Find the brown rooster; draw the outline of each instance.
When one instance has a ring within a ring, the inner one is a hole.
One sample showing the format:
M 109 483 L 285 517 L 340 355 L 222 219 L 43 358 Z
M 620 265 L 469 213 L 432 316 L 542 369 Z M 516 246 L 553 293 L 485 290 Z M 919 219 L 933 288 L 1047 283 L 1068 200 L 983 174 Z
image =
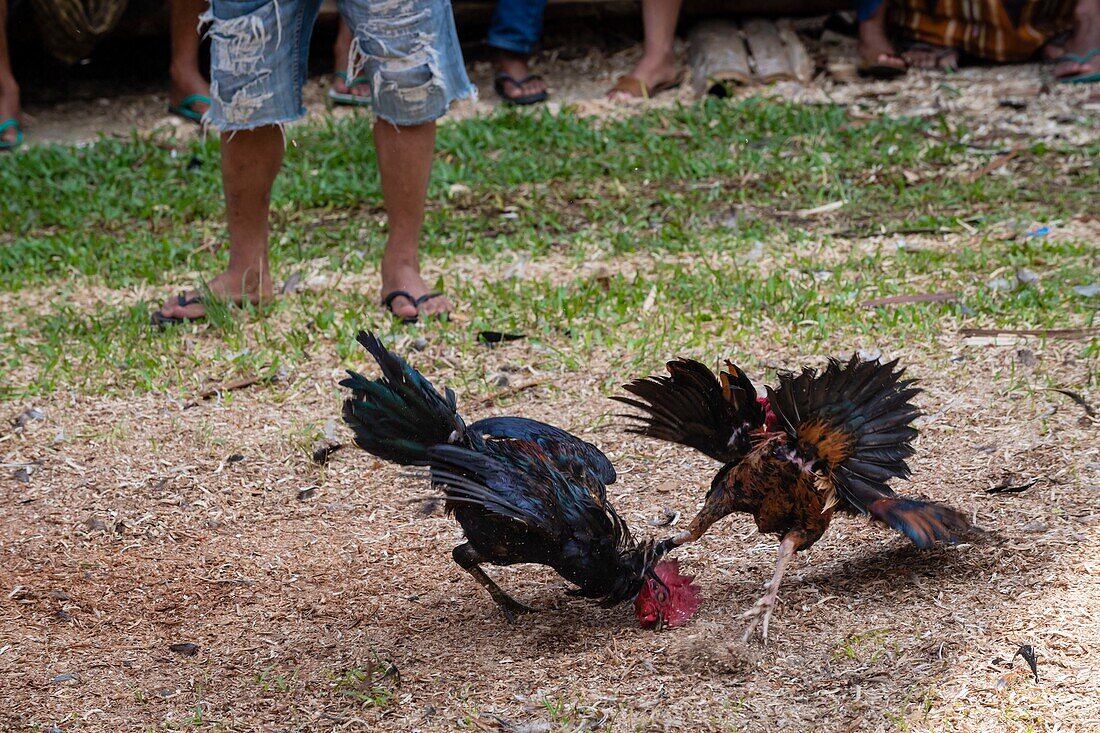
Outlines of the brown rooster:
M 728 361 L 718 378 L 702 363 L 682 358 L 667 363 L 669 376 L 653 376 L 631 382 L 624 388 L 638 398 L 614 397 L 646 414 L 628 416 L 640 422 L 632 432 L 692 447 L 725 464 L 714 478 L 703 507 L 685 531 L 659 544 L 657 556 L 700 538 L 712 524 L 734 511 L 753 514 L 760 533 L 776 533 L 781 539 L 775 570 L 763 596 L 743 617 L 750 619 L 743 638 L 747 640 L 760 623 L 765 641 L 784 570 L 796 552 L 810 547 L 822 536 L 836 511 L 866 514 L 905 534 L 917 547 L 926 548 L 937 542 L 954 542 L 971 526 L 961 513 L 941 505 L 899 497 L 886 485 L 893 478 L 907 478 L 910 472 L 904 460 L 913 454 L 912 442 L 918 432 L 909 424 L 920 412 L 909 402 L 919 391 L 893 362 L 863 361 L 855 356 L 845 364 L 832 359 L 822 373 L 806 368 L 799 374 L 780 372 L 778 386 L 760 398 L 742 370 Z

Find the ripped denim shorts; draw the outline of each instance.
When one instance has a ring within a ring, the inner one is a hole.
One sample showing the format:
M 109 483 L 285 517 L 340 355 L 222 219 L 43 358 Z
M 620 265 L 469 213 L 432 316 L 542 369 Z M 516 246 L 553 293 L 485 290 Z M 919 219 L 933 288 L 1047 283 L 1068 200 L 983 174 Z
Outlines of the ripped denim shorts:
M 305 115 L 301 92 L 306 76 L 310 36 L 321 5 L 320 0 L 212 0 L 212 6 L 202 19 L 210 23 L 211 53 L 211 106 L 204 121 L 223 131 L 231 131 L 288 123 Z M 425 123 L 443 117 L 452 101 L 472 96 L 476 91 L 466 75 L 449 0 L 338 0 L 338 8 L 354 33 L 348 71 L 350 78 L 363 74 L 369 79 L 374 112 L 381 118 L 401 126 Z

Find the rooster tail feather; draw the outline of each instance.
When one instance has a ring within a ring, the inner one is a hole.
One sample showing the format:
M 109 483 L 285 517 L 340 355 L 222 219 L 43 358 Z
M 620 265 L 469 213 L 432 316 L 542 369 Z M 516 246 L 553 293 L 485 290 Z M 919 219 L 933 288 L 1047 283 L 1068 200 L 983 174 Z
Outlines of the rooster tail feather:
M 434 445 L 468 441 L 464 422 L 457 412 L 455 394 L 448 388 L 442 394 L 422 375 L 402 358 L 388 351 L 372 332 L 360 332 L 357 338 L 381 369 L 382 377 L 371 380 L 353 371 L 339 384 L 352 390 L 352 395 L 344 400 L 343 419 L 353 429 L 356 445 L 375 456 L 404 465 L 428 465 L 427 449 Z
M 959 512 L 943 505 L 893 496 L 878 498 L 870 504 L 869 509 L 871 516 L 905 535 L 919 548 L 926 549 L 937 543 L 956 543 L 965 534 L 974 529 L 966 517 Z
M 638 423 L 629 430 L 635 433 L 692 447 L 711 457 L 724 462 L 736 460 L 748 449 L 748 434 L 764 423 L 764 410 L 757 402 L 755 389 L 742 370 L 727 361 L 727 369 L 717 379 L 708 367 L 694 360 L 680 358 L 667 363 L 668 376 L 657 375 L 635 380 L 623 387 L 638 399 L 614 395 L 615 400 L 640 410 L 644 415 L 625 415 Z
M 806 463 L 830 472 L 839 493 L 855 510 L 866 513 L 877 498 L 894 495 L 887 482 L 895 478 L 907 478 L 911 472 L 905 460 L 915 452 L 912 443 L 918 432 L 909 423 L 921 413 L 910 401 L 920 390 L 912 386 L 914 381 L 902 379 L 905 370 L 896 368 L 897 362 L 864 361 L 854 355 L 846 364 L 832 358 L 823 372 L 805 368 L 800 374 L 780 373 L 778 388 L 768 390 L 769 405 L 777 415 L 779 427 L 790 435 L 793 450 Z

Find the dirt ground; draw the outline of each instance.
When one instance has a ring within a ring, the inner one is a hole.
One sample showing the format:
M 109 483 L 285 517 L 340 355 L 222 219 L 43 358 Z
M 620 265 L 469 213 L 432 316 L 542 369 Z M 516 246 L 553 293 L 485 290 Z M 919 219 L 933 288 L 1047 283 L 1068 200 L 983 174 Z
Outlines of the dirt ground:
M 626 607 L 608 612 L 564 595 L 565 583 L 548 571 L 526 566 L 491 571 L 514 595 L 546 610 L 510 628 L 478 586 L 449 559 L 461 532 L 448 517 L 421 512 L 427 483 L 351 449 L 338 452 L 324 469 L 309 460 L 310 436 L 334 420 L 339 408 L 334 354 L 323 354 L 281 383 L 186 407 L 187 394 L 156 394 L 110 400 L 61 393 L 33 405 L 42 415 L 0 436 L 0 459 L 6 467 L 35 461 L 27 481 L 0 481 L 0 686 L 0 729 L 131 730 L 205 724 L 226 730 L 737 730 L 1096 730 L 1100 720 L 1095 654 L 1099 651 L 1100 445 L 1082 410 L 1053 392 L 1007 397 L 1015 379 L 1087 384 L 1091 364 L 1074 356 L 1081 344 L 1029 344 L 1037 363 L 1022 367 L 1015 347 L 969 348 L 949 338 L 904 354 L 926 386 L 919 451 L 906 493 L 951 502 L 992 534 L 973 544 L 920 553 L 893 532 L 844 518 L 787 574 L 769 645 L 735 643 L 740 619 L 770 573 L 776 542 L 756 534 L 750 519 L 732 518 L 679 556 L 703 588 L 705 603 L 691 626 L 664 634 L 639 630 Z M 620 469 L 612 494 L 626 520 L 642 534 L 665 534 L 651 525 L 669 509 L 691 516 L 714 469 L 707 460 L 598 426 L 612 409 L 597 385 L 616 369 L 613 355 L 595 353 L 585 374 L 546 374 L 559 388 L 529 390 L 505 406 L 489 406 L 477 395 L 459 396 L 468 417 L 505 412 L 553 420 L 602 445 Z M 444 356 L 475 361 L 488 374 L 512 371 L 535 357 L 529 344 Z M 387 706 L 372 705 L 373 686 L 360 690 L 338 681 L 377 664 L 400 672 L 377 686 L 394 696 Z M 760 362 L 793 366 L 806 357 L 778 348 L 750 356 Z M 1013 655 L 1023 643 L 1037 650 L 1039 683 Z M 1037 480 L 1022 493 L 986 494 L 986 488 Z M 761 343 L 782 344 L 780 334 L 762 334 Z
M 786 577 L 768 645 L 738 643 L 741 613 L 757 597 L 773 566 L 776 541 L 757 534 L 749 518 L 732 517 L 678 557 L 697 578 L 706 599 L 695 622 L 663 634 L 638 629 L 627 607 L 606 611 L 565 595 L 565 581 L 538 567 L 489 569 L 506 590 L 544 611 L 509 627 L 482 590 L 449 558 L 462 533 L 451 519 L 425 506 L 427 481 L 348 448 L 322 467 L 309 460 L 315 436 L 324 430 L 343 440 L 334 348 L 280 380 L 191 405 L 194 394 L 162 393 L 106 398 L 60 392 L 32 403 L 0 405 L 0 730 L 83 731 L 194 729 L 245 731 L 775 731 L 1100 731 L 1100 512 L 1100 449 L 1096 425 L 1078 405 L 1040 385 L 1096 385 L 1096 362 L 1083 357 L 1084 342 L 1023 340 L 1018 344 L 973 346 L 947 331 L 939 341 L 883 350 L 908 362 L 926 389 L 913 479 L 900 491 L 958 506 L 990 533 L 978 541 L 929 552 L 916 551 L 900 536 L 859 519 L 839 519 L 812 551 L 800 555 Z M 697 509 L 715 468 L 706 459 L 607 427 L 614 406 L 599 391 L 609 376 L 626 380 L 613 353 L 594 352 L 576 373 L 530 373 L 537 346 L 520 341 L 497 349 L 436 355 L 543 384 L 501 402 L 459 392 L 464 415 L 517 414 L 553 421 L 602 446 L 620 470 L 611 494 L 625 520 L 641 535 L 664 536 L 670 529 L 653 525 L 669 510 L 680 513 L 679 526 Z M 873 114 L 956 114 L 980 135 L 1088 139 L 1098 128 L 1073 123 L 1095 103 L 1092 90 L 1051 86 L 1037 66 L 966 70 L 950 78 L 922 73 L 893 83 L 778 85 L 771 92 L 812 102 L 833 100 Z M 176 124 L 159 114 L 164 98 L 146 96 L 28 110 L 31 140 L 76 141 Z M 560 103 L 612 114 L 599 95 L 639 52 L 632 48 L 566 58 L 547 52 L 539 61 Z M 733 356 L 750 363 L 789 367 L 850 351 L 852 343 L 826 343 L 819 354 L 796 354 L 782 334 L 763 326 L 758 353 L 729 355 L 716 343 L 703 361 Z M 471 70 L 484 96 L 459 115 L 491 108 L 490 65 L 478 61 Z M 311 115 L 323 115 L 324 79 L 314 78 L 307 91 Z M 1038 682 L 1015 651 L 1032 644 L 1038 656 Z M 987 488 L 1036 482 L 1019 493 L 987 494 Z M 480 264 L 458 264 L 472 279 L 492 277 Z M 456 377 L 446 369 L 428 375 L 439 385 Z M 658 103 L 691 99 L 687 89 Z M 409 353 L 411 336 L 395 346 Z

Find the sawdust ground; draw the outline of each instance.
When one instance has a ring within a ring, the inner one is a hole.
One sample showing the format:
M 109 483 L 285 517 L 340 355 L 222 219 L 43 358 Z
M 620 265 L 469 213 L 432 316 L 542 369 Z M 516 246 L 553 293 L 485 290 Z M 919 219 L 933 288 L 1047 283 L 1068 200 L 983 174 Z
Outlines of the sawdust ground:
M 946 336 L 944 343 L 914 344 L 900 354 L 924 382 L 922 433 L 908 494 L 946 501 L 971 513 L 992 534 L 983 542 L 920 553 L 895 534 L 859 520 L 839 520 L 815 549 L 800 556 L 784 587 L 768 646 L 732 643 L 773 562 L 775 540 L 758 536 L 748 518 L 729 519 L 680 558 L 698 578 L 707 599 L 694 625 L 660 635 L 637 629 L 626 607 L 607 612 L 564 596 L 564 583 L 548 571 L 526 566 L 492 571 L 516 596 L 546 610 L 510 628 L 482 590 L 449 559 L 461 532 L 448 517 L 419 513 L 426 483 L 354 450 L 340 451 L 324 469 L 308 460 L 311 436 L 338 414 L 337 373 L 326 353 L 282 382 L 183 409 L 181 394 L 96 399 L 61 393 L 34 405 L 46 416 L 0 438 L 1 462 L 39 461 L 26 484 L 6 477 L 0 484 L 0 727 L 10 731 L 57 724 L 66 730 L 114 730 L 216 721 L 227 730 L 576 730 L 602 725 L 611 730 L 895 730 L 1091 730 L 1100 719 L 1094 658 L 1097 650 L 1100 449 L 1079 408 L 1048 392 L 1020 396 L 1015 349 L 965 349 Z M 553 420 L 602 445 L 621 470 L 612 494 L 625 518 L 642 534 L 663 535 L 649 523 L 669 508 L 690 518 L 714 469 L 705 459 L 596 426 L 612 408 L 597 386 L 616 370 L 616 355 L 596 351 L 579 374 L 540 374 L 554 387 L 529 390 L 508 406 L 477 406 L 478 395 L 461 395 L 471 417 L 500 411 Z M 343 694 L 333 681 L 379 662 L 395 664 L 401 675 L 391 703 L 377 708 Z M 1077 356 L 1081 344 L 1034 344 L 1035 373 L 1061 384 L 1086 385 L 1093 365 Z M 533 361 L 532 345 L 443 355 L 494 374 Z M 814 357 L 780 347 L 738 357 L 790 366 Z M 1039 684 L 1010 659 L 1021 644 L 1034 644 L 1039 656 Z M 994 483 L 1040 482 L 1021 494 L 985 495 Z M 179 642 L 199 645 L 195 657 L 170 651 Z M 782 344 L 781 334 L 763 333 L 758 344 Z

